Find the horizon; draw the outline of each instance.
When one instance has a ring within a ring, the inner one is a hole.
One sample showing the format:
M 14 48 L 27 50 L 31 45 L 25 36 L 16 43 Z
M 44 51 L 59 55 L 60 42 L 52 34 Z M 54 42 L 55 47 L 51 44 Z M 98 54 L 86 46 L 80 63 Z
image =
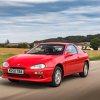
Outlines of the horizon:
M 10 40 L 8 39 L 4 41 L 5 42 L 0 42 L 1 44 L 4 43 L 3 44 L 7 42 L 8 40 L 10 44 L 11 43 L 32 43 L 36 41 L 40 41 L 50 39 L 54 39 L 52 38 L 45 38 L 47 39 L 37 40 L 30 42 L 25 41 L 21 42 L 10 42 Z M 71 36 L 83 36 L 87 37 L 88 35 L 92 35 L 90 34 L 86 35 L 71 35 L 63 37 L 60 38 L 62 38 L 68 37 Z M 93 35 L 98 35 L 99 33 L 95 34 Z M 53 37 L 55 38 L 59 38 L 59 37 Z M 87 42 L 87 41 L 86 40 L 86 42 Z
M 82 1 L 78 0 L 0 0 L 0 43 L 6 43 L 4 42 L 8 39 L 10 42 L 11 43 L 15 43 L 26 42 L 30 43 L 37 40 L 42 40 L 52 38 L 62 37 L 73 36 L 82 35 L 82 36 L 99 34 L 100 32 L 100 10 L 99 12 L 100 6 L 100 1 L 96 0 L 86 0 Z

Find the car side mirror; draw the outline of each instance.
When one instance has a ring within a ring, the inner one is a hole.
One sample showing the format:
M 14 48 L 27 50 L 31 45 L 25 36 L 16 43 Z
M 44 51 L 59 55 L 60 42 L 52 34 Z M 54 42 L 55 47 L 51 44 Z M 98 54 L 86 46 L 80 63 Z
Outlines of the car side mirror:
M 67 54 L 66 52 L 66 57 L 74 56 L 73 55 L 73 53 L 72 52 L 68 52 Z
M 26 50 L 25 52 L 24 50 L 24 54 L 27 54 L 28 50 Z

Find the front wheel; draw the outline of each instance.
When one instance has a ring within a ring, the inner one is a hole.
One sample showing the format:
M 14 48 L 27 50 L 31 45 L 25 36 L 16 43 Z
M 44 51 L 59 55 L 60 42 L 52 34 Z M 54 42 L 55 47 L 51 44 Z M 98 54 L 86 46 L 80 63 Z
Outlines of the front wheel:
M 50 84 L 54 87 L 57 87 L 61 84 L 62 80 L 62 69 L 60 67 L 56 67 L 53 74 L 52 79 L 52 83 Z
M 89 66 L 87 62 L 84 63 L 83 72 L 82 72 L 78 74 L 82 77 L 87 77 L 88 76 Z

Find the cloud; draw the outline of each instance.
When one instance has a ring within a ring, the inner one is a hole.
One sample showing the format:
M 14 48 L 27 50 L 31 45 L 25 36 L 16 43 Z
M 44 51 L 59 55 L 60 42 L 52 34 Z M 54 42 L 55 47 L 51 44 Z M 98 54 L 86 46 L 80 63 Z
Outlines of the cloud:
M 1 33 L 7 33 L 6 36 L 6 40 L 9 37 L 10 40 L 14 41 L 18 41 L 22 42 L 23 41 L 27 41 L 31 42 L 35 40 L 39 40 L 47 38 L 51 38 L 61 36 L 74 35 L 79 35 L 79 33 L 83 33 L 81 34 L 85 35 L 92 32 L 93 33 L 95 33 L 100 31 L 100 25 L 98 25 L 98 22 L 100 22 L 100 18 L 91 18 L 87 16 L 81 15 L 82 14 L 80 10 L 77 15 L 77 13 L 70 13 L 72 10 L 73 9 L 69 9 L 69 14 L 68 12 L 64 11 L 63 14 L 61 10 L 61 12 L 57 12 L 38 14 L 32 14 L 24 16 L 13 17 L 3 18 L 5 20 L 2 20 L 2 24 L 1 28 L 3 28 Z M 14 40 L 11 39 L 12 36 Z M 85 12 L 85 11 L 83 12 L 84 14 Z M 19 39 L 22 38 L 24 39 Z M 83 9 L 81 10 L 83 11 Z M 67 17 L 66 15 L 67 13 Z M 16 37 L 18 38 L 15 38 Z
M 59 0 L 0 0 L 0 1 L 7 2 L 30 2 L 34 3 L 35 1 L 35 3 L 42 2 L 54 2 Z
M 5 2 L 6 4 L 0 4 L 2 5 L 0 8 L 0 42 L 4 42 L 7 38 L 8 39 L 12 42 L 21 42 L 26 41 L 31 42 L 35 40 L 42 40 L 42 39 L 58 37 L 62 36 L 75 35 L 83 35 L 99 33 L 100 31 L 100 14 L 99 10 L 100 8 L 100 4 L 96 5 L 95 3 L 88 1 L 90 0 L 85 0 L 81 2 L 78 0 L 72 0 L 70 3 L 69 0 L 48 0 L 44 1 L 41 3 L 42 0 L 38 1 L 36 0 L 32 1 L 34 0 L 10 0 L 10 2 L 7 2 L 8 0 L 3 0 L 3 3 Z
M 68 13 L 72 14 L 70 13 L 75 14 L 83 14 L 86 13 L 84 14 L 88 13 L 86 14 L 93 13 L 98 13 L 100 8 L 100 6 L 95 6 L 97 7 L 93 6 L 81 6 L 83 7 L 78 7 L 72 8 L 69 10 L 61 11 L 64 13 Z
M 45 3 L 52 2 L 50 3 L 55 2 L 60 1 L 58 0 L 0 0 L 0 6 L 21 6 L 19 7 L 27 6 L 32 3 Z
M 5 2 L 19 2 L 32 3 L 44 3 L 51 2 L 64 1 L 71 2 L 72 1 L 76 1 L 74 0 L 0 0 L 0 1 Z

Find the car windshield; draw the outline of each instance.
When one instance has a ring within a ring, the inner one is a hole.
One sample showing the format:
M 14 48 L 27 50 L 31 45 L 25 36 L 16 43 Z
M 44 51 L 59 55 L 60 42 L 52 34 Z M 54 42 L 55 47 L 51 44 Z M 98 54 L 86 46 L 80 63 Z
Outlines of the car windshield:
M 40 54 L 53 55 L 58 55 L 63 54 L 64 49 L 64 45 L 56 44 L 40 44 L 40 45 L 31 49 L 28 53 L 29 54 Z

